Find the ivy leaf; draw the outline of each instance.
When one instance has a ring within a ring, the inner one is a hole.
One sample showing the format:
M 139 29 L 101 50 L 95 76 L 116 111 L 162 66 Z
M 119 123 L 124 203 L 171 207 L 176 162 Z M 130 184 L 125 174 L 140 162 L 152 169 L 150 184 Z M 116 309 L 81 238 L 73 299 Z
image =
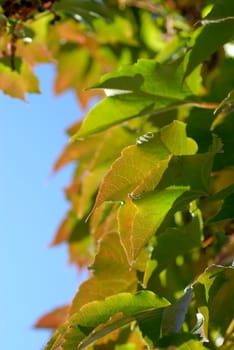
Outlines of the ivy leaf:
M 163 177 L 157 188 L 160 189 L 166 188 L 169 186 L 189 186 L 192 192 L 194 192 L 195 198 L 203 194 L 208 194 L 209 192 L 210 176 L 212 168 L 214 158 L 215 154 L 212 152 L 208 152 L 206 153 L 173 157 L 170 162 L 168 167 L 165 172 Z
M 102 137 L 100 141 L 96 144 L 96 148 L 94 156 L 92 157 L 92 161 L 90 165 L 90 169 L 94 169 L 99 166 L 105 164 L 109 164 L 113 162 L 120 154 L 123 148 L 134 143 L 135 145 L 136 135 L 135 131 L 128 130 L 127 127 L 117 126 L 109 129 L 102 133 Z
M 179 60 L 169 63 L 160 64 L 154 60 L 145 59 L 141 59 L 136 63 L 129 66 L 123 66 L 118 71 L 109 73 L 101 78 L 99 83 L 94 85 L 92 88 L 100 88 L 104 89 L 117 90 L 121 93 L 121 91 L 134 93 L 140 96 L 142 95 L 146 97 L 161 97 L 176 100 L 181 100 L 192 94 L 191 89 L 187 86 L 186 81 L 183 85 L 183 76 L 184 70 L 183 61 Z M 167 84 L 169 80 L 171 84 Z
M 74 229 L 77 223 L 77 216 L 73 211 L 69 211 L 65 217 L 62 221 L 51 244 L 51 246 L 55 246 L 60 244 L 64 242 L 64 241 L 68 241 L 71 236 Z
M 61 326 L 65 321 L 68 315 L 70 305 L 66 305 L 61 307 L 60 307 L 44 315 L 36 322 L 35 327 L 38 328 L 44 328 L 55 329 Z
M 163 128 L 148 141 L 140 145 L 130 146 L 124 149 L 120 157 L 113 163 L 111 168 L 104 178 L 99 190 L 95 205 L 96 208 L 105 201 L 124 201 L 129 194 L 133 196 L 139 195 L 139 191 L 145 192 L 154 190 L 161 179 L 172 157 L 172 154 L 176 155 L 185 154 L 194 154 L 197 149 L 196 143 L 193 140 L 186 137 L 185 128 L 185 124 L 179 121 L 175 121 L 169 125 Z
M 227 219 L 233 219 L 234 215 L 234 193 L 231 194 L 225 198 L 222 206 L 219 212 L 212 218 L 208 221 L 208 223 L 212 223 L 220 221 Z
M 90 227 L 91 233 L 96 242 L 100 241 L 103 237 L 112 232 L 117 232 L 117 222 L 116 211 L 118 207 L 117 203 L 114 204 L 112 203 L 105 202 L 93 212 L 91 217 L 90 220 Z
M 162 325 L 162 334 L 164 335 L 172 333 L 177 333 L 181 330 L 187 311 L 189 305 L 192 299 L 192 294 L 193 288 L 190 286 L 185 289 L 185 290 L 183 295 L 174 303 L 163 310 Z
M 232 182 L 232 184 L 228 186 L 220 191 L 216 192 L 216 193 L 206 199 L 205 202 L 206 203 L 214 202 L 219 201 L 225 200 L 226 198 L 234 193 L 234 185 Z
M 85 87 L 98 79 L 101 73 L 101 59 L 96 57 L 94 60 L 90 52 L 95 52 L 97 49 L 97 44 L 95 40 L 82 33 L 74 24 L 75 28 L 70 28 L 67 23 L 64 23 L 65 28 L 60 28 L 61 34 L 61 38 L 68 36 L 68 41 L 73 41 L 76 43 L 68 45 L 68 50 L 63 49 L 59 55 L 57 74 L 54 86 L 54 90 L 56 94 L 60 94 L 68 89 L 74 89 L 75 93 L 83 108 L 86 108 L 89 100 L 94 94 L 90 92 L 84 92 Z M 79 45 L 82 41 L 82 47 L 84 42 L 86 47 L 77 48 L 77 40 Z M 71 39 L 68 34 L 70 30 L 72 39 Z M 78 61 L 80 65 L 75 65 L 73 64 Z
M 231 90 L 222 102 L 221 102 L 214 112 L 216 114 L 222 113 L 223 114 L 227 114 L 233 111 L 234 109 L 234 90 L 232 90 L 232 92 Z
M 95 258 L 94 262 L 90 268 L 93 272 L 94 276 L 93 276 L 82 284 L 74 298 L 71 305 L 70 314 L 77 312 L 86 303 L 96 300 L 101 300 L 109 296 L 122 292 L 130 292 L 134 293 L 137 289 L 137 283 L 136 272 L 134 269 L 130 270 L 125 252 L 120 242 L 119 235 L 113 232 L 111 232 L 101 240 L 99 250 Z
M 135 294 L 126 293 L 122 293 L 111 296 L 101 301 L 94 301 L 83 306 L 77 313 L 73 314 L 67 322 L 60 328 L 56 331 L 44 350 L 55 350 L 57 349 L 68 350 L 72 348 L 82 349 L 112 331 L 134 320 L 146 319 L 156 313 L 161 309 L 169 305 L 169 303 L 166 299 L 158 297 L 157 295 L 149 291 L 142 291 Z
M 123 201 L 127 197 L 129 193 L 133 192 L 136 187 L 146 181 L 149 175 L 151 181 L 151 175 L 155 168 L 159 171 L 157 178 L 153 178 L 155 186 L 159 182 L 160 178 L 168 163 L 170 158 L 170 153 L 162 143 L 158 137 L 156 137 L 155 141 L 151 141 L 148 145 L 141 147 L 133 145 L 124 149 L 121 155 L 112 165 L 112 166 L 105 176 L 101 184 L 95 205 L 96 208 L 105 201 Z M 161 174 L 159 173 L 161 168 Z M 163 163 L 159 162 L 163 161 Z
M 224 336 L 225 331 L 228 326 L 233 319 L 234 311 L 233 299 L 234 281 L 234 267 L 227 267 L 216 265 L 212 265 L 206 269 L 204 273 L 199 276 L 197 280 L 194 284 L 194 289 L 196 301 L 199 311 L 204 317 L 204 326 L 203 328 L 205 337 L 208 338 L 208 328 L 212 328 L 218 330 Z
M 207 347 L 206 347 L 193 335 L 189 333 L 178 333 L 180 334 L 176 334 L 165 336 L 157 342 L 157 349 L 160 350 L 168 350 L 172 349 L 181 350 L 185 350 L 189 349 L 196 350 L 207 350 Z
M 105 75 L 100 84 L 95 85 L 96 88 L 109 89 L 107 90 L 119 91 L 118 95 L 108 97 L 95 106 L 88 114 L 83 123 L 80 130 L 73 136 L 73 140 L 85 137 L 89 135 L 103 130 L 112 126 L 136 117 L 140 117 L 159 112 L 165 108 L 176 108 L 186 102 L 183 101 L 194 93 L 192 85 L 183 81 L 184 70 L 183 63 L 179 60 L 170 64 L 160 64 L 151 60 L 139 60 L 136 64 L 121 68 L 119 71 Z M 194 80 L 198 80 L 200 76 L 198 73 Z
M 202 239 L 202 231 L 201 224 L 199 220 L 198 216 L 194 216 L 188 224 L 178 228 L 168 227 L 165 232 L 161 233 L 157 238 L 152 256 L 152 259 L 156 262 L 156 266 L 155 273 L 158 274 L 168 266 L 177 256 L 182 255 L 188 252 L 195 247 L 199 247 Z
M 172 101 L 165 99 L 161 99 L 157 101 L 150 99 L 142 97 L 142 98 L 133 94 L 127 95 L 120 95 L 108 97 L 104 99 L 93 107 L 89 112 L 83 122 L 81 129 L 76 134 L 72 136 L 71 141 L 74 141 L 78 139 L 82 139 L 88 136 L 99 132 L 109 128 L 115 125 L 129 120 L 133 118 L 146 116 L 153 111 L 160 109 L 173 104 Z M 111 112 L 111 118 L 110 115 L 110 110 Z
M 40 93 L 39 87 L 39 83 L 37 78 L 32 72 L 30 68 L 25 61 L 21 61 L 20 59 L 16 59 L 17 69 L 13 71 L 8 62 L 5 58 L 0 58 L 0 73 L 1 77 L 0 82 L 0 88 L 4 93 L 9 95 L 12 97 L 21 98 L 19 99 L 25 100 L 25 93 Z
M 55 172 L 60 170 L 60 169 L 68 164 L 73 161 L 77 161 L 79 159 L 80 162 L 87 162 L 87 163 L 91 160 L 96 149 L 98 144 L 102 141 L 103 136 L 104 135 L 101 134 L 94 136 L 86 140 L 80 141 L 76 141 L 78 142 L 68 144 L 64 149 L 56 161 L 53 167 L 53 171 Z
M 79 218 L 81 218 L 90 211 L 93 205 L 93 198 L 98 189 L 98 187 L 100 183 L 108 168 L 108 164 L 102 164 L 104 165 L 98 167 L 91 171 L 87 170 L 86 171 L 83 175 L 81 179 L 81 189 L 78 203 L 77 208 L 77 214 Z
M 186 125 L 183 123 L 178 121 L 174 121 L 174 122 L 169 125 L 168 125 L 161 129 L 161 138 L 163 142 L 171 153 L 177 156 L 184 155 L 191 155 L 196 153 L 198 148 L 196 142 L 192 139 L 186 136 Z
M 202 22 L 204 27 L 195 32 L 193 39 L 195 42 L 191 50 L 188 54 L 188 63 L 186 71 L 185 76 L 187 76 L 193 71 L 196 66 L 205 60 L 209 58 L 209 56 L 221 47 L 226 43 L 233 40 L 234 36 L 233 30 L 234 22 L 234 6 L 232 1 L 219 0 L 212 10 L 208 15 Z
M 91 276 L 89 279 L 82 283 L 72 302 L 71 308 L 70 310 L 70 314 L 73 314 L 77 312 L 85 305 L 96 300 L 102 300 L 107 297 L 120 293 L 124 292 L 135 293 L 137 289 L 137 282 L 136 275 L 135 271 L 128 271 L 130 272 L 115 277 L 113 274 L 112 278 L 103 276 Z
M 60 11 L 64 13 L 72 16 L 78 19 L 79 17 L 77 16 L 80 16 L 85 20 L 89 22 L 96 18 L 100 17 L 108 18 L 110 14 L 110 12 L 106 6 L 102 3 L 99 1 L 82 0 L 78 2 L 75 0 L 62 0 L 60 1 L 55 3 L 54 8 L 55 6 L 55 10 Z
M 169 187 L 161 191 L 151 192 L 140 199 L 136 200 L 137 201 L 126 200 L 125 204 L 120 206 L 118 215 L 120 239 L 125 250 L 129 261 L 129 264 L 132 265 L 142 249 L 148 242 L 160 226 L 168 214 L 176 200 L 190 188 L 180 186 L 182 187 Z
M 217 153 L 215 159 L 214 170 L 220 170 L 226 167 L 233 167 L 234 163 L 234 155 L 233 151 L 234 147 L 233 128 L 234 118 L 234 112 L 230 112 L 232 113 L 227 114 L 224 119 L 215 121 L 215 127 L 213 128 L 213 132 L 220 137 L 221 140 L 223 144 L 223 153 Z
M 90 268 L 94 271 L 95 274 L 100 276 L 103 275 L 106 277 L 110 275 L 114 276 L 120 275 L 129 271 L 129 267 L 125 252 L 120 242 L 119 235 L 116 233 L 110 233 L 101 241 L 98 254 L 96 255 L 95 260 L 93 264 Z

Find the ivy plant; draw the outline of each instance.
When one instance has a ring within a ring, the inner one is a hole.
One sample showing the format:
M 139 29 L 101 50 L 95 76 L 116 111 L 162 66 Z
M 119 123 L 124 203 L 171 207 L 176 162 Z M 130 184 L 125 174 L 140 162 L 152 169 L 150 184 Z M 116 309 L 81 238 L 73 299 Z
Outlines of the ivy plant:
M 54 332 L 44 350 L 106 349 L 125 350 L 158 349 L 211 349 L 232 350 L 234 341 L 234 266 L 234 152 L 234 53 L 234 2 L 230 0 L 154 0 L 92 0 L 28 1 L 27 0 L 0 1 L 0 89 L 9 96 L 26 99 L 26 93 L 39 93 L 39 82 L 33 71 L 35 64 L 51 62 L 56 68 L 54 90 L 57 95 L 69 89 L 74 90 L 81 107 L 87 112 L 85 118 L 68 128 L 68 143 L 53 166 L 55 173 L 72 161 L 76 166 L 72 180 L 65 190 L 70 206 L 52 242 L 53 246 L 66 242 L 68 249 L 69 260 L 80 269 L 88 269 L 89 277 L 80 286 L 73 300 L 40 318 L 35 326 L 51 328 Z

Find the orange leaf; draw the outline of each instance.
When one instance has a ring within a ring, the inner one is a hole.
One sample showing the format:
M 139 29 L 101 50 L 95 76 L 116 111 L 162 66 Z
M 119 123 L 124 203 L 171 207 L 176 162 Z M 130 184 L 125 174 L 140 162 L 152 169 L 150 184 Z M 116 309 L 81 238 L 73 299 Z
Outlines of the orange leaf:
M 36 322 L 35 327 L 38 328 L 44 328 L 55 329 L 57 328 L 64 323 L 68 315 L 69 310 L 70 306 L 69 305 L 65 305 L 65 306 L 60 307 L 48 313 L 43 316 Z

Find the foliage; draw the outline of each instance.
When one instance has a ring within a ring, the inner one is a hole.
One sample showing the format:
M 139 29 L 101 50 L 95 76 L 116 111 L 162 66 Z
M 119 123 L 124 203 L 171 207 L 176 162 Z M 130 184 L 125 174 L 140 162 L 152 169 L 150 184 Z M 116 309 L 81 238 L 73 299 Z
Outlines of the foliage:
M 153 1 L 147 0 L 83 0 L 39 1 L 14 0 L 1 2 L 0 27 L 1 34 L 0 87 L 6 94 L 23 99 L 26 93 L 39 92 L 39 84 L 32 68 L 39 63 L 51 62 L 57 69 L 54 91 L 58 94 L 73 88 L 82 107 L 86 108 L 95 95 L 99 98 L 83 120 L 68 129 L 70 141 L 54 165 L 54 172 L 75 161 L 76 167 L 71 184 L 64 190 L 71 207 L 58 230 L 51 245 L 67 242 L 70 260 L 80 268 L 89 268 L 90 276 L 80 287 L 71 304 L 59 308 L 44 316 L 38 321 L 37 326 L 56 329 L 45 350 L 100 349 L 213 349 L 232 350 L 234 338 L 233 304 L 234 270 L 232 265 L 234 245 L 233 223 L 234 191 L 233 124 L 234 120 L 233 59 L 228 53 L 234 38 L 234 2 L 227 0 L 208 1 L 180 0 Z

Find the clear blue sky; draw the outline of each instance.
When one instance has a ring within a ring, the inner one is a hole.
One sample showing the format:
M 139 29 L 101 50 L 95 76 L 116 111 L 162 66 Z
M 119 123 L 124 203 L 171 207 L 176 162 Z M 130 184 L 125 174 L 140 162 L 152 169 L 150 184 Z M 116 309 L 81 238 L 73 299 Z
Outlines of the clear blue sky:
M 56 230 L 68 207 L 61 189 L 68 183 L 72 173 L 72 167 L 67 168 L 51 178 L 50 174 L 53 163 L 67 141 L 64 129 L 81 116 L 74 94 L 70 92 L 55 98 L 52 92 L 52 84 L 54 75 L 53 68 L 47 64 L 36 68 L 36 73 L 40 78 L 42 95 L 27 95 L 28 104 L 0 93 L 0 162 L 1 166 L 0 179 L 0 219 L 1 237 L 0 270 L 1 281 L 0 286 L 0 312 L 1 348 L 9 350 L 21 349 L 26 350 L 41 350 L 50 336 L 48 331 L 34 330 L 32 326 L 39 316 L 46 312 L 71 300 L 75 293 L 78 283 L 84 276 L 80 276 L 75 267 L 69 266 L 66 246 L 49 249 L 48 246 L 51 241 Z

